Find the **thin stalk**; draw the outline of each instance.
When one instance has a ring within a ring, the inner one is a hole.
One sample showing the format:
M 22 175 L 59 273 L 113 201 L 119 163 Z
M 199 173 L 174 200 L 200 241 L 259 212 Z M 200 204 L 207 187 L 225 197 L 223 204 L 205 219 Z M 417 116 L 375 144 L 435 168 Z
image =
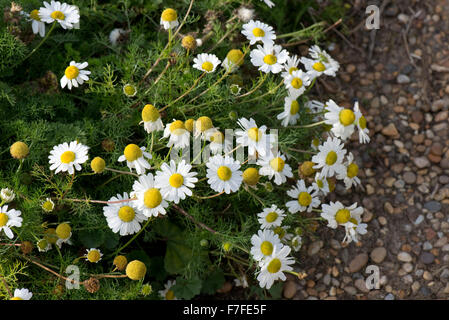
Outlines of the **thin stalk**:
M 138 177 L 140 176 L 132 172 L 123 171 L 115 169 L 105 167 L 107 168 L 103 169 L 106 170 L 113 172 L 119 173 L 121 174 L 132 175 L 136 177 Z
M 54 29 L 57 23 L 57 21 L 54 21 L 52 25 L 52 26 L 49 31 L 46 35 L 36 47 L 22 60 L 22 62 L 26 60 L 33 54 L 37 51 L 48 38 L 51 33 Z
M 148 219 L 141 229 L 124 245 L 115 251 L 112 255 L 113 256 L 117 255 L 120 252 L 133 242 L 145 229 L 149 224 L 152 220 L 153 219 L 149 218 Z

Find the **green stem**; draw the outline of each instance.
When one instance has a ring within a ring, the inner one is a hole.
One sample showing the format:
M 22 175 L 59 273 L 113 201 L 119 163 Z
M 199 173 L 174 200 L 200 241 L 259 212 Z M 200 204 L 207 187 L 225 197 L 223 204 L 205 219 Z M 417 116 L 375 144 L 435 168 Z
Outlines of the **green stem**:
M 124 249 L 130 244 L 142 233 L 152 220 L 150 217 L 140 230 L 124 245 L 115 251 L 112 255 L 113 256 L 115 256 Z
M 51 33 L 54 29 L 57 23 L 57 21 L 54 21 L 51 28 L 50 29 L 46 35 L 36 47 L 21 61 L 24 62 L 26 60 L 39 49 L 39 48 L 48 38 Z

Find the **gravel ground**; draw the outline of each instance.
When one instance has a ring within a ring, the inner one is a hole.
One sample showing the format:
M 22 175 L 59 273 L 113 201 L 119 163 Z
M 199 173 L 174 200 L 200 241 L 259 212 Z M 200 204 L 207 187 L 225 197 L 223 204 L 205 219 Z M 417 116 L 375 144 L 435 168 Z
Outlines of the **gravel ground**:
M 305 271 L 308 276 L 300 281 L 291 277 L 285 284 L 283 294 L 286 299 L 449 299 L 449 46 L 449 2 L 445 0 L 415 1 L 389 1 L 383 10 L 380 30 L 366 30 L 364 25 L 366 1 L 355 1 L 352 31 L 349 35 L 343 36 L 334 31 L 336 47 L 330 52 L 342 65 L 338 78 L 328 78 L 318 84 L 317 90 L 323 101 L 330 97 L 344 106 L 352 106 L 354 98 L 358 99 L 370 129 L 371 144 L 360 146 L 356 140 L 349 146 L 361 168 L 362 188 L 348 192 L 342 186 L 330 200 L 342 200 L 346 204 L 357 202 L 365 208 L 363 219 L 368 225 L 369 233 L 363 236 L 360 243 L 342 246 L 343 229 L 336 231 L 321 227 L 317 239 L 306 239 L 299 254 L 301 271 Z M 370 265 L 377 265 L 380 271 L 380 289 L 368 290 L 365 284 L 366 268 Z

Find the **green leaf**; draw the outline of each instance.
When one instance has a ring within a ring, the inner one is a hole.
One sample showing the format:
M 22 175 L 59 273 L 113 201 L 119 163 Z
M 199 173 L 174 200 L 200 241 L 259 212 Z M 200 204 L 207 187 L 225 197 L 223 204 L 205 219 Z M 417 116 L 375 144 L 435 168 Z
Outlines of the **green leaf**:
M 178 274 L 182 272 L 182 271 L 191 259 L 192 255 L 192 251 L 190 247 L 181 242 L 177 241 L 168 241 L 164 263 L 166 271 L 171 274 Z
M 176 277 L 176 283 L 172 288 L 173 291 L 175 295 L 178 299 L 182 299 L 189 300 L 196 296 L 196 295 L 200 294 L 201 290 L 202 283 L 200 279 L 197 277 L 195 277 L 191 279 L 184 279 L 180 277 Z
M 151 257 L 150 262 L 150 266 L 151 276 L 155 278 L 158 281 L 164 281 L 167 276 L 167 273 L 164 266 L 164 257 L 160 256 L 155 256 L 157 257 Z
M 119 235 L 116 233 L 111 232 L 113 231 L 107 231 L 105 234 L 104 246 L 109 250 L 111 250 L 111 251 L 115 249 L 119 243 Z
M 270 293 L 272 299 L 277 300 L 282 298 L 282 291 L 284 282 L 279 282 L 275 284 L 267 291 Z
M 222 287 L 225 281 L 224 272 L 220 269 L 216 269 L 207 276 L 205 280 L 203 280 L 203 284 L 201 292 L 205 294 L 209 294 L 211 295 L 216 293 L 216 291 Z
M 99 230 L 84 230 L 79 233 L 79 239 L 84 246 L 88 248 L 97 248 L 101 246 L 104 242 L 104 240 L 105 236 L 103 231 Z
M 181 241 L 184 239 L 181 232 L 180 228 L 176 225 L 172 223 L 167 219 L 158 219 L 153 225 L 153 230 L 160 236 L 169 240 L 177 240 Z

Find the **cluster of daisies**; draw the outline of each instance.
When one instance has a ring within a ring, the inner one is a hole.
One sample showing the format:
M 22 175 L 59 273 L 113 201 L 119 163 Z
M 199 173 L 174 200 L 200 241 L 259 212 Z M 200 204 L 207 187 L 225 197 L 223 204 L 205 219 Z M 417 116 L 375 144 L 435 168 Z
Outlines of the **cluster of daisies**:
M 322 203 L 325 196 L 334 189 L 336 180 L 343 181 L 347 190 L 360 184 L 359 169 L 352 154 L 345 151 L 344 144 L 358 128 L 360 143 L 369 143 L 369 137 L 365 119 L 356 101 L 353 109 L 340 107 L 332 99 L 324 103 L 309 100 L 304 107 L 316 114 L 315 121 L 330 126 L 326 140 L 313 139 L 311 147 L 316 152 L 310 161 L 305 161 L 299 168 L 300 177 L 286 193 L 290 199 L 285 204 L 285 210 L 274 205 L 264 209 L 258 216 L 260 230 L 251 237 L 251 257 L 258 263 L 259 269 L 257 279 L 261 287 L 269 289 L 277 279 L 285 280 L 284 272 L 291 272 L 294 259 L 289 253 L 300 250 L 302 242 L 299 232 L 289 233 L 289 227 L 281 225 L 288 214 L 318 212 L 333 230 L 340 226 L 345 229 L 344 242 L 358 241 L 358 236 L 367 233 L 366 224 L 362 223 L 363 208 L 355 203 L 348 207 L 339 202 Z M 269 133 L 265 125 L 258 125 L 254 119 L 243 117 L 237 120 L 235 133 L 237 147 L 232 150 L 232 144 L 208 116 L 184 120 L 174 119 L 164 124 L 161 118 L 161 112 L 153 104 L 146 104 L 142 110 L 140 123 L 148 134 L 163 130 L 162 139 L 168 140 L 166 146 L 175 152 L 191 146 L 191 137 L 209 143 L 200 153 L 210 152 L 212 156 L 204 158 L 207 184 L 214 192 L 230 194 L 238 192 L 243 185 L 245 189 L 256 188 L 262 176 L 279 186 L 294 176 L 291 166 L 287 162 L 289 157 L 277 150 L 276 137 Z M 177 204 L 191 196 L 199 180 L 192 164 L 185 160 L 164 162 L 157 166 L 151 166 L 152 154 L 143 146 L 128 144 L 117 161 L 125 163 L 131 172 L 135 171 L 137 178 L 129 191 L 111 197 L 103 208 L 103 214 L 111 230 L 123 237 L 139 232 L 142 224 L 150 218 L 165 215 L 171 202 Z M 250 46 L 258 45 L 250 51 L 250 62 L 263 73 L 281 74 L 287 93 L 283 112 L 276 117 L 285 126 L 297 124 L 300 106 L 299 100 L 321 75 L 335 76 L 340 65 L 325 51 L 316 46 L 310 48 L 308 57 L 291 56 L 288 51 L 275 44 L 276 35 L 272 27 L 262 22 L 251 20 L 243 25 L 242 33 L 248 39 Z M 55 1 L 29 13 L 34 32 L 44 36 L 46 23 L 58 23 L 65 29 L 73 28 L 79 21 L 79 12 L 76 7 Z M 73 175 L 80 170 L 89 158 L 89 147 L 77 141 L 71 141 L 54 146 L 49 155 L 50 170 L 55 173 L 66 172 Z M 213 54 L 201 53 L 194 58 L 192 67 L 206 74 L 213 73 L 221 65 L 227 73 L 234 73 L 244 62 L 245 55 L 240 49 L 231 49 L 223 61 Z M 14 227 L 22 227 L 21 212 L 4 205 L 15 198 L 14 192 L 8 189 L 1 189 L 0 228 L 12 240 Z M 46 228 L 44 238 L 38 241 L 37 246 L 40 252 L 49 251 L 54 244 L 60 249 L 63 243 L 71 244 L 72 229 L 69 222 L 62 222 L 55 228 Z M 78 63 L 72 60 L 61 80 L 61 87 L 76 87 L 89 79 L 88 62 Z M 179 26 L 176 10 L 168 8 L 162 12 L 160 23 L 164 29 L 170 30 Z M 243 164 L 231 155 L 237 148 L 243 148 L 256 165 L 242 169 Z M 106 167 L 106 161 L 100 157 L 94 157 L 89 165 L 97 175 L 107 170 L 118 171 Z M 103 255 L 99 248 L 89 248 L 83 258 L 92 263 L 98 263 Z M 166 299 L 176 299 L 171 288 L 174 283 L 170 281 L 159 294 Z M 42 202 L 42 209 L 47 212 L 53 212 L 55 205 L 50 197 Z M 123 86 L 124 93 L 131 98 L 138 91 L 130 84 Z M 235 282 L 247 287 L 246 277 Z M 270 7 L 274 5 L 271 1 L 264 0 Z

